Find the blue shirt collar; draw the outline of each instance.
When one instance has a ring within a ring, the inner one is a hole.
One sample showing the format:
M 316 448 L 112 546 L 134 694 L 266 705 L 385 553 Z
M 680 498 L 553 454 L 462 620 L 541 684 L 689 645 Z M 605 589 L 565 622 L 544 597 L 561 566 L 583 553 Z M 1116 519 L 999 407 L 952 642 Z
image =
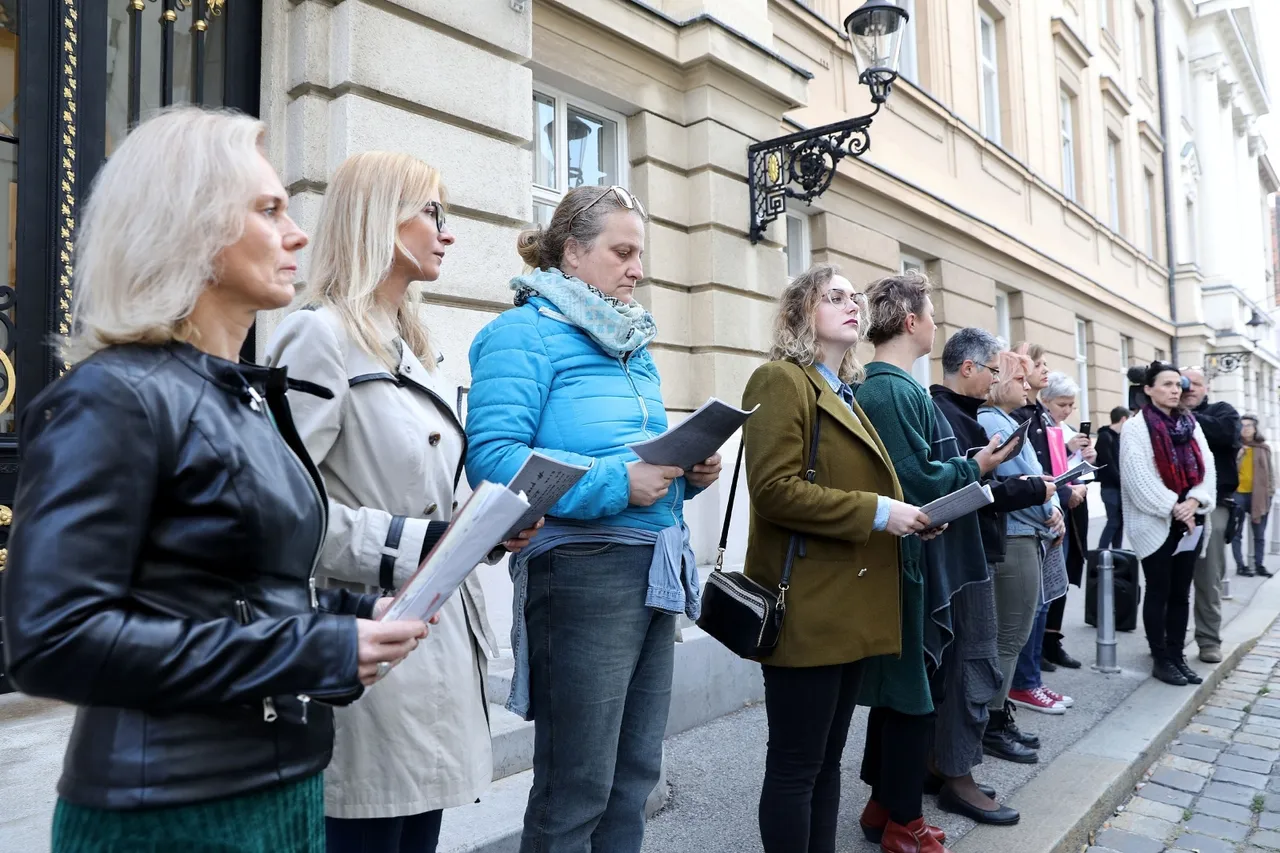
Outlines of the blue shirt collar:
M 854 396 L 851 386 L 844 382 L 824 364 L 820 363 L 815 363 L 815 367 L 820 374 L 827 382 L 831 388 L 845 403 L 852 412 Z

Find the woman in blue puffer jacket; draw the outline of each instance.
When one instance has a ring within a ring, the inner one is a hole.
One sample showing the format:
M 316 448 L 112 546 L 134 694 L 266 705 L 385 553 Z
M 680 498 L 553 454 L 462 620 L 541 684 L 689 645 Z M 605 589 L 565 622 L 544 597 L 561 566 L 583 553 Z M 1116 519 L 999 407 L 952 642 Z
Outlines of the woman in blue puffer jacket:
M 658 781 L 671 689 L 676 614 L 698 615 L 699 585 L 682 503 L 718 479 L 719 455 L 688 471 L 641 462 L 627 446 L 659 435 L 668 428 L 658 372 L 647 347 L 657 333 L 653 318 L 632 296 L 642 274 L 645 208 L 623 187 L 574 188 L 564 197 L 547 227 L 521 233 L 517 248 L 531 272 L 512 281 L 516 305 L 488 324 L 472 344 L 466 466 L 470 481 L 509 482 L 532 450 L 590 470 L 550 511 L 542 534 L 511 563 L 515 592 L 512 639 L 515 668 L 508 708 L 535 722 L 534 780 L 525 817 L 521 853 L 571 851 L 638 853 L 644 834 L 644 803 Z

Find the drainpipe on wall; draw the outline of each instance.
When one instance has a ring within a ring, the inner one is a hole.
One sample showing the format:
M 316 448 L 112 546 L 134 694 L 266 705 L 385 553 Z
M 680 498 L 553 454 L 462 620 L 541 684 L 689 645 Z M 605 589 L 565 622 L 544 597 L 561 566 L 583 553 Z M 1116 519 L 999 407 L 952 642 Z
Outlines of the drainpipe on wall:
M 1164 0 L 1154 0 L 1154 23 L 1158 103 L 1160 112 L 1160 131 L 1163 141 L 1162 163 L 1163 167 L 1164 212 L 1166 239 L 1168 277 L 1167 284 L 1169 302 L 1170 320 L 1174 327 L 1170 345 L 1170 356 L 1173 364 L 1179 365 L 1177 322 L 1175 242 L 1172 177 L 1172 141 L 1169 128 L 1168 94 L 1165 71 L 1164 51 Z

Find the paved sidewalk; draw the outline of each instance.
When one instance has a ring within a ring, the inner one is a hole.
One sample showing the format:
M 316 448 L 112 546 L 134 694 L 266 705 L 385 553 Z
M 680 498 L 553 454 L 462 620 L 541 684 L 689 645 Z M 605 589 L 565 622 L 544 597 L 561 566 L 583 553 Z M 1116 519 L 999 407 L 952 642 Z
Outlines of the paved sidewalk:
M 1094 836 L 1088 853 L 1162 853 L 1166 851 L 1197 851 L 1201 853 L 1262 853 L 1280 850 L 1280 670 L 1280 619 L 1222 683 L 1146 775 L 1131 799 Z

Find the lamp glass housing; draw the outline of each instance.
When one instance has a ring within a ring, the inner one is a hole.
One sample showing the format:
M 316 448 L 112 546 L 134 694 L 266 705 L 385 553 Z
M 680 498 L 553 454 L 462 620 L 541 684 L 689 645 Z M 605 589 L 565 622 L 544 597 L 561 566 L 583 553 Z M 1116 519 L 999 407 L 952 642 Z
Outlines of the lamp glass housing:
M 902 40 L 909 16 L 905 10 L 890 0 L 869 0 L 846 17 L 844 25 L 852 44 L 854 57 L 859 73 L 859 81 L 871 89 L 873 102 L 882 103 L 887 96 L 889 88 L 898 74 Z

